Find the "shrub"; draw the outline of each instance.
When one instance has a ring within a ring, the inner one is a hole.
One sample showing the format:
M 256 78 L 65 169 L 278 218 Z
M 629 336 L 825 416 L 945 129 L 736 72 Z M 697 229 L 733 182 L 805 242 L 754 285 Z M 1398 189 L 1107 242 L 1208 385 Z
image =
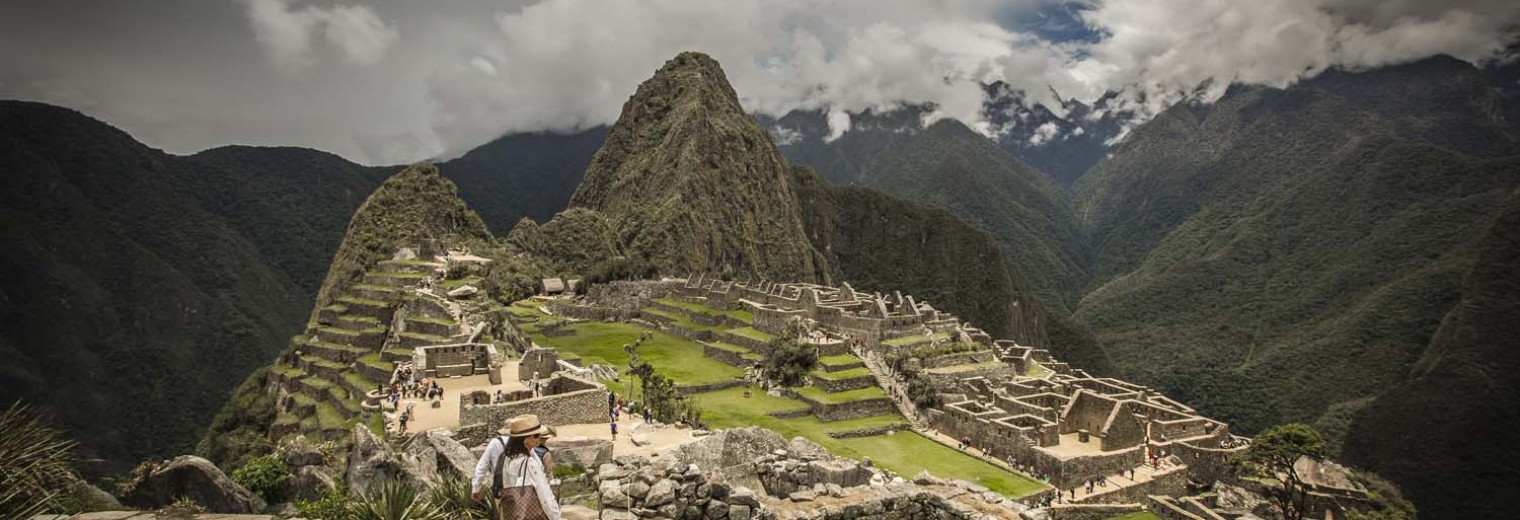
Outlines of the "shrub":
M 348 504 L 349 520 L 441 520 L 446 518 L 439 507 L 432 504 L 416 489 L 405 483 L 398 480 L 390 480 L 377 489 L 373 488 Z
M 301 517 L 314 519 L 329 520 L 346 520 L 349 515 L 349 500 L 345 489 L 340 484 L 339 488 L 325 490 L 320 498 L 316 500 L 300 500 L 294 504 Z
M 0 519 L 24 519 L 59 507 L 60 490 L 78 478 L 69 465 L 72 458 L 70 452 L 74 443 L 63 438 L 57 431 L 46 427 L 22 405 L 15 403 L 0 416 L 0 452 Z
M 284 482 L 289 478 L 289 474 L 283 461 L 275 454 L 268 454 L 251 459 L 231 475 L 233 481 L 259 495 L 268 502 L 277 502 Z

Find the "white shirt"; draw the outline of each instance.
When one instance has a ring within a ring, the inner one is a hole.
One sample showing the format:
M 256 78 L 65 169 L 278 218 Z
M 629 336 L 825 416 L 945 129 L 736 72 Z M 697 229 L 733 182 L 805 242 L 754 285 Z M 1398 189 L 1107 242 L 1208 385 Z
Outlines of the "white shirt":
M 558 503 L 554 495 L 542 461 L 539 457 L 529 454 L 508 458 L 504 468 L 502 482 L 504 487 L 531 485 L 535 488 L 543 509 L 550 519 L 561 519 L 561 514 Z M 493 469 L 497 459 L 501 457 L 508 441 L 508 437 L 498 437 L 490 442 L 487 449 L 477 463 L 472 481 L 472 493 L 476 493 L 491 486 L 493 477 Z M 525 456 L 529 462 L 524 464 Z

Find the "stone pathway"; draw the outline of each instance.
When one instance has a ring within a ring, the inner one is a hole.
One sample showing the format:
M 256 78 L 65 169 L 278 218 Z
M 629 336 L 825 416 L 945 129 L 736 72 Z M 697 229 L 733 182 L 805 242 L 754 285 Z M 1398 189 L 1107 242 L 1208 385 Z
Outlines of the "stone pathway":
M 875 378 L 878 386 L 888 393 L 901 415 L 908 419 L 913 428 L 921 431 L 928 430 L 928 424 L 924 421 L 919 413 L 916 405 L 906 395 L 904 385 L 893 376 L 891 371 L 876 356 L 863 352 L 857 348 L 852 348 L 852 353 L 859 357 Z

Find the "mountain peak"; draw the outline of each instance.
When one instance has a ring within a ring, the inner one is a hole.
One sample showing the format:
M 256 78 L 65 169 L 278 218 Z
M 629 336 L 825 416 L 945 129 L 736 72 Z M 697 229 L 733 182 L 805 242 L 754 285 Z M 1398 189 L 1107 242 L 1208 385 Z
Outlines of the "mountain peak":
M 790 187 L 788 166 L 769 137 L 743 109 L 717 61 L 703 54 L 687 51 L 670 60 L 638 87 L 588 168 L 583 181 L 571 200 L 571 206 L 596 210 L 621 223 L 624 236 L 633 236 L 632 250 L 645 253 L 665 272 L 710 272 L 757 276 L 780 280 L 819 280 L 826 270 L 819 255 L 811 248 L 804 232 L 798 202 Z

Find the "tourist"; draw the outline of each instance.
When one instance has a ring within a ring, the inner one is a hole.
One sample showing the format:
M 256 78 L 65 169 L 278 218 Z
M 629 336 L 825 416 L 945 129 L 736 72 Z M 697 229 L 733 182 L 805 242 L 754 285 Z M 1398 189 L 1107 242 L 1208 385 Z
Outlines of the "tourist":
M 409 418 L 410 412 L 409 410 L 401 414 L 399 418 L 399 433 L 405 434 L 407 430 L 407 425 Z
M 615 420 L 609 423 L 610 424 L 611 438 L 615 443 L 617 435 L 618 430 L 618 426 Z
M 645 423 L 652 423 L 652 412 L 650 408 L 646 405 L 643 410 L 643 419 Z
M 498 490 L 490 489 L 495 486 L 495 475 L 499 472 L 502 487 L 532 486 L 545 516 L 551 520 L 560 520 L 561 512 L 553 491 L 549 467 L 545 456 L 535 457 L 530 455 L 539 454 L 544 442 L 554 434 L 553 429 L 541 423 L 536 415 L 521 415 L 512 419 L 500 432 L 508 437 L 499 437 L 491 442 L 477 464 L 472 481 L 472 500 L 483 500 L 483 490 L 490 490 L 492 495 L 499 495 Z M 504 512 L 511 508 L 504 495 L 497 502 L 497 511 Z

